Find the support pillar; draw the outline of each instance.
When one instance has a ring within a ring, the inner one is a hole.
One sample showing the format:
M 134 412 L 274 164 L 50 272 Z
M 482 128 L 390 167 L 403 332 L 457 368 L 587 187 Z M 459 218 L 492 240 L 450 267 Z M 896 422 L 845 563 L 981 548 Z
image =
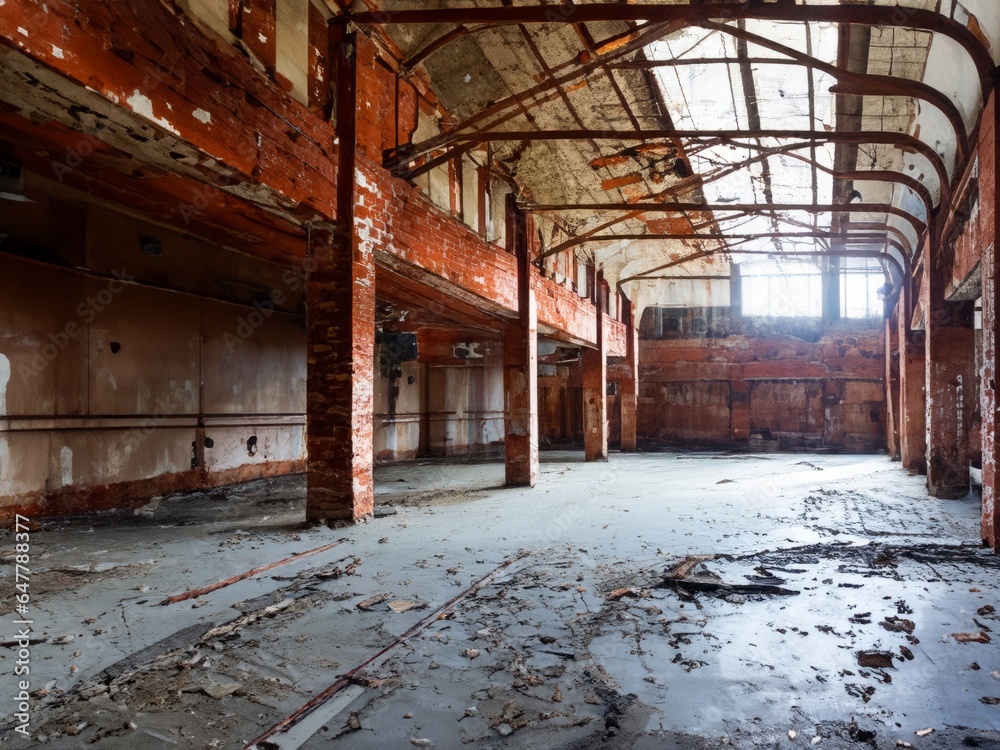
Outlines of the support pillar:
M 373 385 L 375 309 L 375 275 L 373 254 L 360 248 L 354 218 L 355 201 L 356 95 L 355 37 L 340 23 L 331 27 L 331 45 L 337 55 L 337 129 L 339 141 L 335 224 L 316 222 L 309 226 L 307 257 L 307 433 L 308 465 L 306 515 L 310 522 L 333 524 L 339 521 L 355 521 L 373 513 Z
M 984 252 L 981 260 L 982 278 L 982 306 L 983 366 L 981 374 L 981 429 L 983 481 L 982 490 L 982 540 L 996 551 L 1000 547 L 1000 445 L 997 440 L 997 411 L 1000 406 L 997 391 L 998 369 L 998 313 L 1000 309 L 1000 272 L 995 244 L 991 244 Z
M 626 324 L 626 361 L 628 376 L 621 378 L 619 394 L 621 411 L 621 451 L 626 452 L 633 452 L 637 450 L 637 412 L 639 367 L 638 348 L 638 333 L 635 326 L 634 311 L 632 302 L 622 296 L 623 319 Z
M 606 346 L 603 328 L 604 314 L 601 298 L 601 290 L 603 279 L 603 272 L 599 272 L 592 287 L 596 321 L 596 349 L 582 348 L 582 370 L 584 405 L 584 426 L 585 460 L 589 462 L 598 461 L 608 461 L 608 428 L 606 414 L 607 372 L 606 363 Z
M 1000 363 L 998 359 L 998 342 L 1000 338 L 1000 271 L 997 254 L 1000 228 L 996 218 L 998 170 L 1000 155 L 997 148 L 996 137 L 1000 124 L 1000 110 L 997 106 L 997 87 L 985 108 L 980 129 L 980 183 L 984 188 L 980 195 L 982 201 L 992 201 L 992 206 L 982 205 L 979 210 L 993 216 L 992 234 L 984 232 L 983 241 L 987 245 L 981 258 L 982 280 L 982 347 L 983 365 L 981 375 L 981 433 L 983 478 L 982 493 L 982 541 L 996 550 L 1000 549 L 1000 444 L 997 439 L 997 417 L 1000 406 L 997 390 L 997 381 L 1000 376 Z
M 886 376 L 885 380 L 887 452 L 893 461 L 900 459 L 899 437 L 898 397 L 899 391 L 899 359 L 898 329 L 894 313 L 886 319 L 884 332 L 885 340 L 885 354 Z
M 924 268 L 927 275 L 924 290 L 923 305 L 925 313 L 925 358 L 927 461 L 927 487 L 932 496 L 942 498 L 963 498 L 969 490 L 968 439 L 968 411 L 965 403 L 974 389 L 975 339 L 971 321 L 966 321 L 968 304 L 958 305 L 947 303 L 944 299 L 945 278 L 951 269 L 941 267 L 940 253 L 931 252 L 934 242 L 924 239 Z
M 531 266 L 529 258 L 525 214 L 517 207 L 515 196 L 510 193 L 507 197 L 506 212 L 508 245 L 518 259 L 518 318 L 506 326 L 504 348 L 505 434 L 505 479 L 507 486 L 534 486 L 537 481 L 539 466 L 538 446 L 537 309 L 531 282 Z
M 910 331 L 909 310 L 900 296 L 900 310 L 897 316 L 899 356 L 899 442 L 901 463 L 905 469 L 926 475 L 925 410 L 924 378 L 925 374 L 924 356 L 925 350 L 924 331 Z M 903 294 L 911 294 L 908 286 Z

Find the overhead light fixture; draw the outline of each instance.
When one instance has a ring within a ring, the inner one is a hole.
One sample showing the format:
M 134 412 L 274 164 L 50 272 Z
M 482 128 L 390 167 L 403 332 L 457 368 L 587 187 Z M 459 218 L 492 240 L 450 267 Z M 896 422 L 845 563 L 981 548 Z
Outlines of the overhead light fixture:
M 19 164 L 0 159 L 0 199 L 16 202 L 31 203 L 35 202 L 25 194 L 25 175 L 23 167 Z

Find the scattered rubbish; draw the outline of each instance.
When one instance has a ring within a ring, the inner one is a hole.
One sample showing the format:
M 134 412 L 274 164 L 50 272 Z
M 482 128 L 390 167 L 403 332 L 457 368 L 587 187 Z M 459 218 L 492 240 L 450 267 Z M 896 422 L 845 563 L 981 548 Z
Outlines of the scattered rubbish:
M 390 602 L 387 606 L 393 611 L 397 613 L 403 613 L 412 610 L 426 608 L 427 604 L 420 602 L 400 599 Z
M 789 730 L 788 733 L 788 737 L 793 740 L 796 738 L 797 734 L 794 730 Z
M 936 732 L 936 728 L 924 728 L 926 729 L 916 730 L 915 734 L 920 737 L 924 737 Z
M 977 610 L 977 614 L 981 616 L 988 616 L 993 614 L 996 612 L 995 608 L 991 605 L 985 605 Z
M 856 655 L 858 664 L 862 667 L 883 669 L 888 668 L 893 668 L 893 657 L 891 653 L 885 651 L 871 650 L 865 651 L 858 651 Z
M 479 657 L 481 652 L 477 649 L 470 649 L 472 648 L 462 651 L 462 655 L 467 658 L 471 660 Z
M 375 595 L 356 604 L 356 608 L 366 610 L 370 610 L 377 605 L 387 601 L 392 597 L 392 594 L 383 593 Z
M 169 597 L 159 603 L 163 606 L 199 597 L 206 594 L 283 565 L 323 552 L 339 545 L 339 541 L 297 554 L 276 562 L 254 568 L 238 575 L 218 581 L 212 584 Z
M 1000 698 L 996 697 L 980 697 L 980 702 L 986 705 L 1000 705 Z
M 411 745 L 415 747 L 421 747 L 432 748 L 436 746 L 430 739 L 424 738 L 410 738 L 409 740 Z
M 876 690 L 874 686 L 860 686 L 854 683 L 849 683 L 844 686 L 847 693 L 854 697 L 861 698 L 864 703 L 868 703 Z
M 950 636 L 960 643 L 974 643 L 987 644 L 991 642 L 990 636 L 980 630 L 979 632 L 974 632 L 954 633 Z
M 685 558 L 666 574 L 666 578 L 673 579 L 684 579 L 698 564 L 716 559 L 716 555 L 693 555 Z
M 907 660 L 914 660 L 915 657 L 912 651 L 906 646 L 900 645 L 899 649 L 902 656 Z M 978 665 L 975 666 L 978 668 Z
M 780 586 L 786 583 L 786 580 L 775 576 L 761 576 L 743 575 L 746 579 L 755 584 L 771 586 Z
M 900 632 L 910 634 L 914 631 L 916 626 L 914 622 L 910 620 L 895 616 L 888 616 L 880 623 L 881 627 L 890 632 Z
M 360 673 L 363 669 L 390 652 L 397 646 L 415 636 L 456 606 L 460 602 L 476 593 L 488 585 L 516 561 L 527 555 L 520 552 L 517 556 L 507 559 L 494 570 L 481 578 L 468 588 L 425 617 L 393 642 L 343 675 L 338 680 L 316 695 L 305 704 L 281 721 L 274 725 L 248 744 L 248 748 L 259 745 L 276 734 L 296 725 L 304 718 L 352 683 L 352 677 Z M 430 740 L 419 740 L 430 744 L 416 746 L 434 747 Z M 428 667 L 432 669 L 438 666 L 432 662 Z M 409 742 L 415 743 L 412 737 Z
M 851 738 L 858 743 L 872 743 L 873 745 L 877 735 L 875 731 L 865 730 L 858 727 L 856 723 L 852 720 L 851 724 L 848 727 L 848 731 Z M 870 688 L 873 693 L 875 688 Z
M 860 624 L 871 624 L 871 612 L 865 612 L 863 613 L 858 613 L 852 616 L 849 620 L 851 623 Z
M 625 597 L 638 598 L 643 598 L 649 595 L 649 590 L 630 587 L 615 589 L 606 597 L 610 600 L 617 601 Z

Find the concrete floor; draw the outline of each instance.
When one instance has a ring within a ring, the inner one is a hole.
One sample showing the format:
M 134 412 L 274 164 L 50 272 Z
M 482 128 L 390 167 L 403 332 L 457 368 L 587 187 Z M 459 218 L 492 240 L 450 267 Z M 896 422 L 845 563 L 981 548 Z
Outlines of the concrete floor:
M 380 468 L 377 501 L 396 512 L 348 529 L 319 529 L 302 526 L 304 486 L 301 476 L 161 500 L 136 513 L 103 514 L 45 524 L 32 534 L 32 648 L 33 738 L 25 742 L 6 718 L 0 742 L 11 747 L 243 748 L 359 665 L 372 660 L 327 701 L 259 745 L 268 748 L 546 747 L 557 748 L 1000 747 L 1000 651 L 994 642 L 960 642 L 951 634 L 973 634 L 981 641 L 1000 636 L 1000 559 L 979 546 L 978 500 L 941 501 L 925 497 L 923 483 L 883 457 L 676 453 L 614 454 L 608 464 L 584 464 L 577 453 L 545 453 L 538 488 L 502 489 L 503 464 L 422 461 Z M 188 601 L 160 606 L 165 597 L 337 541 L 340 545 Z M 5 715 L 13 708 L 13 648 L 0 650 Z M 690 554 L 720 556 L 693 566 L 680 584 L 664 577 Z M 478 591 L 435 617 L 441 606 L 494 572 Z M 15 614 L 4 611 L 4 641 L 10 646 Z M 12 557 L 2 557 L 3 573 L 13 580 Z M 356 605 L 378 595 L 388 598 L 364 610 Z M 422 628 L 403 642 L 396 640 L 424 620 Z

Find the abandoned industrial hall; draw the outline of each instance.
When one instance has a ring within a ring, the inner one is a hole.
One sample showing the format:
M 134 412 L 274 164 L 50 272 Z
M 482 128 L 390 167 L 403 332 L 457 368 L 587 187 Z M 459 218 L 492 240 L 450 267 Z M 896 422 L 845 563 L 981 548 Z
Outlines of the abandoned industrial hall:
M 823 750 L 1000 748 L 1000 251 L 997 247 L 1000 3 L 996 0 L 0 0 L 0 747 L 119 750 L 511 749 Z

